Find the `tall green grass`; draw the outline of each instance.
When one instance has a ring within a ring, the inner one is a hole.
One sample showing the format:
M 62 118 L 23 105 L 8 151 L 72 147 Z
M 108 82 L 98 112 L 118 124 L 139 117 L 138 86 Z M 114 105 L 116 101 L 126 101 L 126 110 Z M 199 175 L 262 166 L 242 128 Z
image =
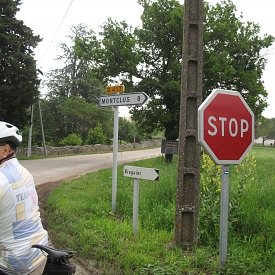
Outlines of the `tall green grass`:
M 117 200 L 115 213 L 111 212 L 112 194 L 112 169 L 106 169 L 92 173 L 63 184 L 52 191 L 47 202 L 46 213 L 47 226 L 57 247 L 65 247 L 76 250 L 82 260 L 95 259 L 95 267 L 101 270 L 103 274 L 135 274 L 140 275 L 177 274 L 219 274 L 218 264 L 219 256 L 218 246 L 219 242 L 219 194 L 220 182 L 219 177 L 220 167 L 214 164 L 206 157 L 202 163 L 199 239 L 198 248 L 193 251 L 184 251 L 174 245 L 175 200 L 177 179 L 177 162 L 176 156 L 171 164 L 167 164 L 160 158 L 149 159 L 131 163 L 134 166 L 158 168 L 160 172 L 159 181 L 140 180 L 138 235 L 134 238 L 132 228 L 133 192 L 134 179 L 123 176 L 123 166 L 118 166 Z M 273 274 L 275 269 L 275 217 L 274 213 L 275 177 L 275 149 L 271 147 L 253 147 L 249 155 L 240 166 L 230 166 L 230 189 L 228 255 L 225 274 Z

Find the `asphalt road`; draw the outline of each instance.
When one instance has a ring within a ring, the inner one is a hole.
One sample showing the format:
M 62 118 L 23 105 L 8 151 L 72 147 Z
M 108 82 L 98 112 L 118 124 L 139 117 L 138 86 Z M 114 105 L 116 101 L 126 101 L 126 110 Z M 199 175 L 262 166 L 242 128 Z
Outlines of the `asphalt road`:
M 35 160 L 21 160 L 20 163 L 30 171 L 33 176 L 36 185 L 52 182 L 69 180 L 76 177 L 105 168 L 112 167 L 113 163 L 113 153 L 106 153 L 104 154 L 92 154 L 88 155 L 68 156 L 53 158 L 47 158 Z M 150 158 L 155 157 L 161 155 L 161 148 L 156 148 L 152 149 L 131 151 L 119 152 L 117 157 L 118 165 L 142 159 Z

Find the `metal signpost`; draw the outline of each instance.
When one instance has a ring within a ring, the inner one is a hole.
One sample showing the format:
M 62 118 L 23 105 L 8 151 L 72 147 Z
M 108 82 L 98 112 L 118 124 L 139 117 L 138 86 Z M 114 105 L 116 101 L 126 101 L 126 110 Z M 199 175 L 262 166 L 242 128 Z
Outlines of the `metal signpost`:
M 106 86 L 106 93 L 112 95 L 101 96 L 99 104 L 102 107 L 114 107 L 114 121 L 113 144 L 113 156 L 112 179 L 112 210 L 114 213 L 116 206 L 117 182 L 117 165 L 118 143 L 118 132 L 119 110 L 119 106 L 141 105 L 145 103 L 148 99 L 147 93 L 140 92 L 124 94 L 125 93 L 117 94 L 124 91 L 125 89 L 123 85 L 119 85 L 117 86 Z
M 209 154 L 216 164 L 222 164 L 221 179 L 222 185 L 221 183 L 220 236 L 220 269 L 226 264 L 227 253 L 228 217 L 228 200 L 229 178 L 229 164 L 240 164 L 254 143 L 254 114 L 239 92 L 217 89 L 212 92 L 199 108 L 198 113 L 198 138 L 202 145 Z
M 131 166 L 124 166 L 124 176 L 134 178 L 134 189 L 133 210 L 133 233 L 135 237 L 137 235 L 138 227 L 138 214 L 139 194 L 139 179 L 156 180 L 160 179 L 159 178 L 159 169 L 151 168 L 147 168 Z
M 118 135 L 119 117 L 119 106 L 115 106 L 114 109 L 114 120 L 113 139 L 113 158 L 112 177 L 112 211 L 115 212 L 116 204 L 117 186 L 117 164 L 118 146 Z

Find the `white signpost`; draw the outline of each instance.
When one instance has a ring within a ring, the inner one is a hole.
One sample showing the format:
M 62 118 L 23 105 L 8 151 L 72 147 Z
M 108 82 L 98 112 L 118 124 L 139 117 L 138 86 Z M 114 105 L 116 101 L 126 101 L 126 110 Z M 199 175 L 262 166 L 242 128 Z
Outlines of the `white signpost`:
M 106 86 L 106 93 L 112 95 L 101 96 L 99 104 L 102 107 L 114 107 L 114 117 L 113 152 L 113 157 L 112 180 L 112 210 L 114 213 L 116 206 L 117 182 L 117 164 L 118 142 L 118 132 L 119 110 L 119 106 L 141 105 L 145 103 L 148 99 L 148 95 L 143 92 L 129 93 L 121 93 L 125 89 L 124 85 L 119 85 L 115 86 Z
M 137 235 L 138 227 L 138 214 L 139 194 L 139 179 L 156 180 L 160 179 L 159 178 L 159 169 L 151 168 L 147 168 L 131 166 L 124 166 L 124 176 L 134 178 L 134 188 L 133 209 L 133 232 L 135 237 Z

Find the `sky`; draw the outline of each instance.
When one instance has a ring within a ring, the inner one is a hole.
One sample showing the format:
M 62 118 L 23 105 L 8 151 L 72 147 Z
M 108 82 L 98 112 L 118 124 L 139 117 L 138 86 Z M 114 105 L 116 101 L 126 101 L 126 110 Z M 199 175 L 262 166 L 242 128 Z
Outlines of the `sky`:
M 70 28 L 75 25 L 82 24 L 92 29 L 97 33 L 100 29 L 100 26 L 110 17 L 114 20 L 121 21 L 125 21 L 135 27 L 141 25 L 140 17 L 143 10 L 136 0 L 23 0 L 16 17 L 24 21 L 25 24 L 32 29 L 35 35 L 39 35 L 44 40 L 35 48 L 35 58 L 38 62 L 38 67 L 45 73 L 58 67 L 59 63 L 55 60 L 60 52 L 58 46 L 59 43 L 69 41 L 67 37 L 70 33 Z M 242 12 L 244 21 L 251 21 L 260 25 L 261 29 L 261 35 L 266 34 L 275 36 L 275 15 L 274 17 L 275 4 L 275 0 L 232 0 L 237 9 L 238 13 Z M 269 107 L 263 112 L 263 116 L 270 118 L 275 117 L 275 43 L 267 54 L 268 62 L 263 77 L 265 89 L 268 91 L 268 101 Z M 128 107 L 119 107 L 120 116 L 128 116 Z M 207 0 L 212 6 L 221 1 L 213 0 Z M 180 0 L 179 2 L 184 5 L 184 0 Z

